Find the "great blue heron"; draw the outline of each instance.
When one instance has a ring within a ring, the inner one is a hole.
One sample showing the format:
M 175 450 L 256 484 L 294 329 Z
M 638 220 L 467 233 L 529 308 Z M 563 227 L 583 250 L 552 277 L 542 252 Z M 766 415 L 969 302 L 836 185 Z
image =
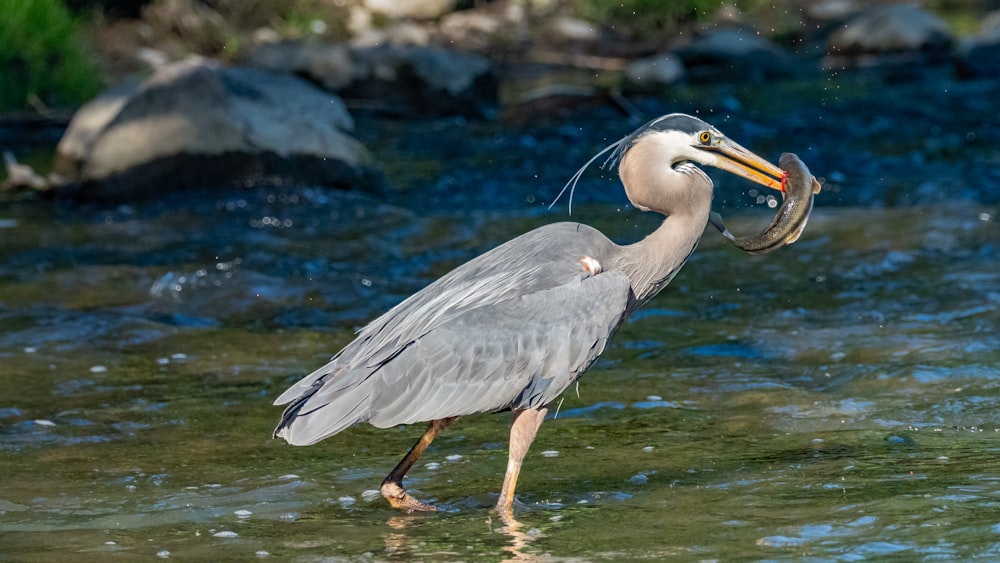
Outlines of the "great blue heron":
M 287 406 L 273 435 L 295 445 L 311 445 L 363 420 L 381 428 L 430 420 L 428 429 L 381 484 L 381 493 L 393 507 L 405 510 L 436 510 L 403 490 L 402 479 L 435 437 L 461 415 L 510 410 L 512 414 L 507 470 L 495 509 L 503 516 L 511 515 L 515 486 L 524 457 L 553 401 L 594 363 L 621 322 L 668 284 L 695 248 L 707 224 L 713 195 L 713 181 L 693 163 L 716 167 L 780 191 L 783 171 L 732 141 L 706 122 L 685 114 L 670 114 L 651 121 L 600 152 L 611 151 L 628 198 L 636 208 L 666 215 L 661 225 L 641 242 L 620 246 L 587 224 L 563 222 L 540 227 L 503 244 L 454 269 L 371 322 L 328 363 L 286 390 L 274 403 Z

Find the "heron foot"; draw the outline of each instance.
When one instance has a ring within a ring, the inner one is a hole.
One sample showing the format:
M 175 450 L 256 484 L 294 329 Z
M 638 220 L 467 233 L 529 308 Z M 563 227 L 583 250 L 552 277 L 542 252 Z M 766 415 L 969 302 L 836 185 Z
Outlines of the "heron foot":
M 384 482 L 381 486 L 380 491 L 382 495 L 390 504 L 394 508 L 408 512 L 419 511 L 438 511 L 435 506 L 419 501 L 410 495 L 402 488 L 401 484 L 392 482 Z
M 514 516 L 513 507 L 509 505 L 501 505 L 499 502 L 493 509 L 493 510 L 501 521 L 506 524 L 515 523 L 519 523 Z

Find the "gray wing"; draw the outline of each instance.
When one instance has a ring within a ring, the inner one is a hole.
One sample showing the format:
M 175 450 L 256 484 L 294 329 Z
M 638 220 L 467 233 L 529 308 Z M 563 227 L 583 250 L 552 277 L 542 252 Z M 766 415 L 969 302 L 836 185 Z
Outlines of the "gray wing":
M 289 409 L 275 434 L 294 444 L 312 444 L 364 419 L 380 427 L 504 409 L 537 407 L 550 403 L 594 362 L 623 318 L 631 290 L 626 274 L 615 271 L 576 279 L 562 285 L 471 309 L 452 317 L 405 345 L 389 358 L 373 366 L 363 366 L 335 378 L 317 380 L 311 393 L 302 395 Z
M 580 259 L 586 254 L 600 261 L 617 247 L 594 228 L 574 223 L 558 223 L 541 227 L 514 239 L 456 268 L 374 320 L 360 331 L 356 339 L 349 344 L 328 363 L 289 388 L 274 403 L 278 405 L 290 403 L 307 394 L 315 392 L 316 383 L 331 384 L 345 388 L 360 382 L 358 368 L 376 366 L 392 357 L 416 338 L 455 317 L 476 308 L 502 302 L 523 295 L 563 285 L 582 276 Z
M 415 342 L 379 371 L 374 380 L 379 392 L 372 395 L 370 423 L 382 427 L 513 408 L 536 408 L 550 403 L 585 371 L 604 350 L 607 342 L 623 318 L 629 295 L 629 281 L 623 272 L 610 272 L 466 313 L 439 327 Z

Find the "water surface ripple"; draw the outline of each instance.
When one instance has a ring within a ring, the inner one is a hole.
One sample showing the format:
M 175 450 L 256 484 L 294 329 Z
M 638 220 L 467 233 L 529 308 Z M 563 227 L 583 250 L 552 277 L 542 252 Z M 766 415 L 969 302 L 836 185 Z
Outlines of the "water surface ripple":
M 995 461 L 1000 447 L 1000 282 L 997 209 L 971 204 L 889 209 L 820 206 L 800 243 L 765 257 L 744 256 L 712 231 L 672 285 L 621 329 L 609 351 L 545 424 L 521 474 L 519 525 L 503 525 L 488 515 L 505 468 L 506 415 L 461 420 L 435 443 L 407 481 L 418 497 L 439 503 L 438 515 L 405 515 L 392 512 L 373 490 L 421 429 L 356 427 L 313 448 L 292 448 L 269 438 L 279 410 L 269 405 L 280 390 L 336 352 L 362 323 L 462 261 L 535 225 L 564 218 L 561 212 L 474 210 L 416 213 L 403 204 L 315 189 L 229 193 L 189 208 L 130 207 L 72 213 L 57 207 L 17 206 L 4 210 L 0 260 L 0 559 L 29 560 L 106 557 L 414 559 L 456 560 L 645 558 L 858 560 L 1000 558 L 1000 472 Z M 649 228 L 649 218 L 616 205 L 582 204 L 576 216 L 627 242 Z M 757 229 L 761 217 L 734 214 L 732 229 Z

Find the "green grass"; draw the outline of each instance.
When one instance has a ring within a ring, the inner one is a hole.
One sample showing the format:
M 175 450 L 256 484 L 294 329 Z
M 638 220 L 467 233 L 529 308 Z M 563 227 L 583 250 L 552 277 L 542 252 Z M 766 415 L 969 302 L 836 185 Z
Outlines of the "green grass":
M 584 19 L 601 23 L 613 27 L 616 31 L 636 37 L 656 37 L 675 30 L 678 25 L 707 18 L 713 14 L 720 6 L 719 0 L 682 0 L 667 2 L 660 0 L 581 0 L 578 5 L 578 15 Z
M 0 112 L 13 112 L 31 109 L 74 107 L 94 96 L 102 86 L 96 66 L 80 38 L 79 25 L 60 0 L 4 0 L 0 16 Z

